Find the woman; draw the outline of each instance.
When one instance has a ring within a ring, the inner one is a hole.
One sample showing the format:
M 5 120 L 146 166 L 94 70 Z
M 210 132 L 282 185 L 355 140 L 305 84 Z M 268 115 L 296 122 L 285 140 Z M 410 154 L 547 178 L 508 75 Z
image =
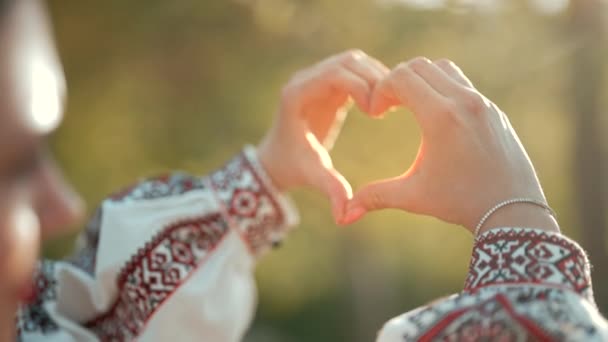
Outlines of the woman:
M 255 292 L 252 274 L 257 257 L 279 241 L 298 220 L 295 208 L 283 193 L 302 185 L 320 191 L 329 199 L 337 224 L 350 224 L 372 210 L 391 207 L 433 216 L 465 227 L 477 235 L 469 277 L 464 292 L 392 319 L 377 337 L 380 342 L 426 339 L 477 340 L 497 339 L 508 340 L 602 340 L 608 338 L 608 326 L 593 304 L 589 267 L 583 251 L 575 243 L 561 235 L 527 155 L 504 114 L 476 90 L 460 69 L 450 62 L 417 58 L 389 70 L 380 62 L 359 51 L 346 51 L 297 73 L 284 88 L 276 120 L 258 147 L 247 147 L 222 168 L 203 178 L 178 173 L 143 181 L 105 200 L 81 237 L 77 254 L 65 262 L 40 262 L 33 291 L 27 290 L 40 238 L 77 218 L 81 203 L 64 182 L 40 143 L 61 121 L 62 73 L 46 26 L 43 7 L 35 0 L 0 2 L 0 140 L 0 244 L 0 271 L 4 275 L 0 290 L 0 341 L 11 340 L 13 317 L 18 301 L 27 302 L 18 312 L 18 339 L 26 341 L 167 341 L 240 341 L 254 312 Z M 353 195 L 349 184 L 333 167 L 328 152 L 345 117 L 343 108 L 350 97 L 372 118 L 399 104 L 411 108 L 422 130 L 422 142 L 417 160 L 402 176 L 370 184 Z

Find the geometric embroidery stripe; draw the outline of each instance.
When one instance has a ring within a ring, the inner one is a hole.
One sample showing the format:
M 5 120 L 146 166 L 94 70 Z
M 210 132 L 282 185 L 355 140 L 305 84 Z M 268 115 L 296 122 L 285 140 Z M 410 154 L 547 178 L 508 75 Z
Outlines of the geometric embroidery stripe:
M 499 284 L 517 284 L 526 283 L 549 284 L 568 288 L 582 295 L 586 294 L 591 287 L 591 281 L 588 262 L 584 253 L 579 246 L 560 235 L 547 233 L 539 230 L 521 229 L 496 229 L 486 233 L 475 242 L 467 278 L 465 284 L 465 291 L 471 291 L 477 288 Z
M 86 323 L 85 326 L 98 336 L 101 341 L 123 342 L 136 338 L 141 332 L 152 315 L 169 296 L 184 282 L 194 269 L 198 267 L 226 235 L 228 228 L 225 221 L 218 213 L 201 218 L 185 220 L 172 224 L 161 231 L 141 248 L 122 269 L 117 279 L 118 297 L 108 312 Z
M 284 217 L 281 209 L 270 190 L 266 187 L 264 182 L 258 174 L 255 167 L 243 152 L 230 161 L 222 168 L 214 173 L 210 177 L 211 186 L 218 197 L 220 203 L 224 204 L 224 214 L 232 225 L 240 234 L 254 255 L 258 255 L 268 247 L 279 242 L 283 232 Z
M 264 182 L 263 182 L 249 159 L 244 156 L 243 158 L 248 166 L 257 182 L 259 183 L 262 190 L 261 193 L 265 196 L 267 196 L 270 203 L 272 207 L 274 226 L 279 226 L 283 224 L 284 220 L 283 213 L 280 207 L 272 195 L 264 185 Z
M 261 200 L 265 199 L 269 204 L 270 212 L 261 217 L 258 224 L 250 224 L 245 231 L 245 237 L 255 254 L 259 255 L 267 246 L 276 244 L 279 242 L 272 237 L 274 230 L 278 228 L 283 228 L 284 220 L 282 211 L 272 195 L 264 185 L 264 183 L 260 178 L 250 161 L 244 156 L 243 158 L 245 163 L 256 181 L 260 186 L 260 191 L 257 196 Z

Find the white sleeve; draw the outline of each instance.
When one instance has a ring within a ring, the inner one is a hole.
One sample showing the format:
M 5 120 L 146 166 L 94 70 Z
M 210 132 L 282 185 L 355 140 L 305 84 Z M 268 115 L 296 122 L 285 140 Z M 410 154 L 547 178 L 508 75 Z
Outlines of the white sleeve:
M 206 177 L 194 177 L 177 173 L 141 182 L 121 193 L 105 200 L 79 240 L 79 251 L 69 260 L 57 262 L 43 261 L 36 279 L 37 292 L 29 305 L 20 309 L 18 320 L 18 335 L 20 341 L 130 341 L 169 341 L 179 336 L 179 341 L 238 341 L 243 337 L 255 311 L 256 292 L 253 274 L 256 258 L 269 248 L 278 244 L 288 229 L 298 222 L 297 212 L 289 200 L 275 190 L 258 163 L 254 148 L 248 147 L 224 167 Z
M 430 341 L 552 341 L 608 341 L 608 323 L 598 310 L 593 297 L 590 265 L 584 250 L 575 242 L 560 234 L 529 228 L 506 228 L 488 230 L 476 239 L 464 290 L 457 294 L 438 300 L 392 319 L 380 331 L 377 342 Z

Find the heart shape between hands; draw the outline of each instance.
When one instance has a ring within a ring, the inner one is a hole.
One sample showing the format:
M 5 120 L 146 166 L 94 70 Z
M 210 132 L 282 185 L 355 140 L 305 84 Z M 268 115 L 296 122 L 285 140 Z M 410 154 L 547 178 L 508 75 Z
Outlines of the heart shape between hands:
M 346 52 L 333 56 L 295 74 L 283 89 L 279 114 L 275 123 L 260 146 L 262 162 L 279 188 L 283 190 L 304 185 L 320 190 L 330 199 L 334 218 L 338 224 L 352 223 L 364 215 L 367 210 L 381 209 L 381 198 L 376 193 L 370 193 L 372 197 L 368 199 L 365 191 L 360 191 L 353 197 L 352 187 L 343 175 L 334 168 L 329 152 L 335 141 L 346 116 L 349 98 L 353 100 L 364 113 L 377 118 L 394 106 L 408 105 L 395 89 L 395 83 L 403 82 L 399 66 L 391 71 L 382 63 L 358 50 Z M 352 200 L 358 198 L 363 201 L 358 204 Z
M 343 214 L 336 222 L 344 225 L 353 223 L 370 211 L 388 208 L 401 209 L 415 213 L 431 215 L 447 221 L 469 227 L 476 218 L 476 209 L 453 204 L 466 197 L 467 191 L 453 191 L 448 196 L 445 189 L 454 188 L 454 180 L 465 179 L 462 175 L 475 174 L 462 165 L 476 165 L 473 157 L 468 164 L 458 157 L 466 149 L 466 145 L 459 145 L 458 139 L 450 139 L 450 131 L 443 129 L 450 125 L 449 121 L 459 117 L 463 112 L 481 114 L 487 114 L 500 111 L 475 90 L 471 82 L 454 63 L 446 59 L 432 61 L 422 56 L 400 64 L 370 85 L 370 90 L 367 103 L 352 96 L 359 107 L 373 118 L 379 118 L 392 108 L 402 106 L 411 110 L 422 131 L 422 138 L 416 158 L 407 170 L 395 177 L 376 180 L 361 187 L 346 203 Z M 467 210 L 473 215 L 461 215 Z
M 486 128 L 500 123 L 499 118 L 509 127 L 508 120 L 497 108 L 477 92 L 470 81 L 455 64 L 448 60 L 440 60 L 433 62 L 426 58 L 415 58 L 390 70 L 376 60 L 359 52 L 346 55 L 338 65 L 347 72 L 338 72 L 336 76 L 325 77 L 337 95 L 334 103 L 327 97 L 321 97 L 330 106 L 321 111 L 318 106 L 309 106 L 310 113 L 304 112 L 304 117 L 325 117 L 321 127 L 328 127 L 328 117 L 335 127 L 340 127 L 344 115 L 330 116 L 327 112 L 334 111 L 350 96 L 358 106 L 371 117 L 378 118 L 393 107 L 404 106 L 411 110 L 422 131 L 422 138 L 417 156 L 411 166 L 399 176 L 377 180 L 363 186 L 353 196 L 350 184 L 333 166 L 327 150 L 318 145 L 317 140 L 332 144 L 337 134 L 318 134 L 324 130 L 315 130 L 315 119 L 309 120 L 309 126 L 316 139 L 309 139 L 312 147 L 316 150 L 328 177 L 316 184 L 318 189 L 323 189 L 331 200 L 334 217 L 337 223 L 345 225 L 357 221 L 369 211 L 387 208 L 401 209 L 415 213 L 431 215 L 449 222 L 471 227 L 488 205 L 505 194 L 487 192 L 487 198 L 480 196 L 478 204 L 473 202 L 468 206 L 462 204 L 462 199 L 467 197 L 472 186 L 478 186 L 474 176 L 478 170 L 469 169 L 477 164 L 479 156 L 488 155 L 488 151 L 479 148 L 479 143 L 470 129 L 478 129 L 479 119 L 486 116 L 493 119 L 485 123 Z M 462 119 L 469 120 L 458 125 L 458 132 L 445 128 Z M 506 140 L 513 142 L 514 131 L 507 130 Z M 470 158 L 461 158 L 465 150 Z M 457 182 L 467 186 L 454 187 Z M 464 133 L 470 138 L 461 139 Z M 486 134 L 484 139 L 493 137 Z M 514 146 L 516 151 L 521 146 Z
M 334 209 L 334 217 L 337 223 L 341 225 L 346 225 L 351 224 L 357 221 L 369 211 L 382 209 L 390 206 L 383 202 L 383 194 L 378 192 L 373 189 L 377 184 L 388 184 L 400 178 L 407 173 L 404 169 L 404 173 L 400 176 L 381 179 L 377 179 L 365 184 L 353 194 L 352 188 L 348 180 L 344 178 L 341 182 L 345 184 L 347 194 L 346 203 L 341 214 Z M 378 81 L 371 90 L 369 94 L 367 103 L 362 101 L 353 99 L 356 103 L 358 108 L 372 118 L 377 119 L 381 119 L 398 107 L 404 106 L 396 96 L 392 95 L 392 91 L 390 87 L 391 80 L 387 77 Z M 409 169 L 414 169 L 415 161 Z M 326 149 L 333 147 L 325 145 Z M 337 171 L 338 176 L 342 173 Z
M 390 70 L 381 63 L 359 51 L 351 51 L 330 58 L 297 73 L 283 90 L 280 112 L 274 125 L 260 146 L 260 159 L 281 191 L 304 185 L 321 191 L 330 199 L 335 220 L 340 224 L 351 224 L 370 211 L 386 208 L 394 208 L 431 216 L 472 229 L 480 216 L 492 206 L 506 198 L 523 197 L 545 199 L 531 162 L 504 113 L 477 91 L 469 80 L 455 64 L 448 60 L 431 61 L 425 58 L 416 58 L 401 64 Z M 408 170 L 396 177 L 378 180 L 362 187 L 353 195 L 350 183 L 334 168 L 326 146 L 332 145 L 345 117 L 344 107 L 350 97 L 370 117 L 378 117 L 394 106 L 403 106 L 410 109 L 421 130 L 422 137 L 417 157 Z

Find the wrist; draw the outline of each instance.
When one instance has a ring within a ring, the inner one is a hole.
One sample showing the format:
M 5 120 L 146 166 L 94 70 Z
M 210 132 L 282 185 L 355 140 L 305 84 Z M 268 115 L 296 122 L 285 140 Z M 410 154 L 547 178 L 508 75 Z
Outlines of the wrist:
M 280 163 L 276 161 L 278 153 L 272 148 L 272 144 L 268 143 L 268 139 L 264 139 L 257 148 L 257 155 L 261 166 L 270 179 L 274 186 L 278 191 L 282 192 L 287 190 L 287 185 L 283 180 Z
M 501 208 L 492 214 L 485 222 L 479 231 L 476 237 L 494 228 L 508 227 L 531 228 L 541 229 L 547 231 L 559 233 L 560 231 L 558 223 L 553 215 L 547 210 L 536 205 L 523 202 L 525 203 L 515 203 Z

